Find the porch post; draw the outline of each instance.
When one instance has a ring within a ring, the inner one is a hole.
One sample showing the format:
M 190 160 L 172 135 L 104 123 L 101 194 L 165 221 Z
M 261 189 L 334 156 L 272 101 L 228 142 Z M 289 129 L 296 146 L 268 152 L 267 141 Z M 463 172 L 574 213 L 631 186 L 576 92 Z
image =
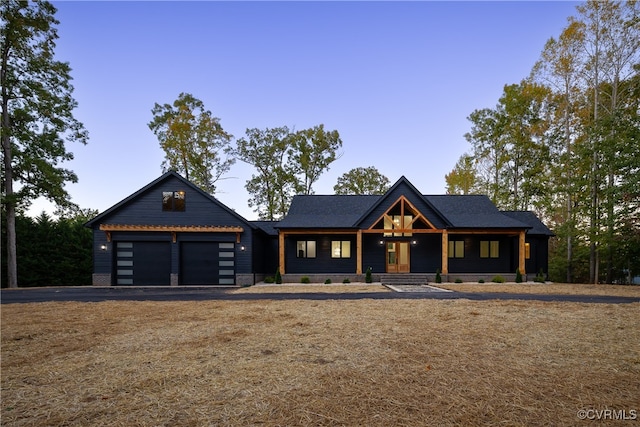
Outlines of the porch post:
M 448 233 L 446 229 L 442 231 L 442 260 L 441 262 L 442 266 L 441 270 L 441 274 L 448 274 Z
M 362 229 L 357 231 L 356 252 L 357 259 L 356 264 L 356 274 L 362 274 Z
M 285 234 L 283 231 L 279 231 L 279 269 L 281 275 L 284 275 L 285 273 Z
M 524 230 L 520 232 L 519 237 L 519 270 L 522 275 L 526 275 L 525 262 L 525 232 Z

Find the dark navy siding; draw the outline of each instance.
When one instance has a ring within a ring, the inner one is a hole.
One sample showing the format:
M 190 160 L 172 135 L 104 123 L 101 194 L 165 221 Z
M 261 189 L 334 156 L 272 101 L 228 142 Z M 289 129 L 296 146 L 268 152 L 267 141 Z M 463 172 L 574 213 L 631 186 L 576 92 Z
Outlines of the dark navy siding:
M 410 262 L 411 272 L 416 273 L 434 273 L 441 268 L 442 252 L 442 239 L 441 234 L 429 234 L 419 235 L 417 233 L 413 239 L 417 244 L 410 246 Z
M 356 235 L 322 235 L 314 234 L 312 235 L 293 235 L 285 239 L 285 253 L 286 263 L 285 267 L 286 273 L 296 274 L 333 273 L 355 273 L 357 257 L 356 250 Z M 351 242 L 351 249 L 350 258 L 331 258 L 331 242 L 336 240 L 345 241 L 347 240 Z M 296 253 L 297 241 L 301 240 L 312 241 L 316 241 L 316 258 L 297 258 Z
M 453 235 L 449 235 L 449 241 L 462 240 L 465 242 L 465 249 L 464 258 L 448 258 L 448 269 L 450 274 L 461 273 L 515 273 L 515 266 L 511 272 L 514 257 L 513 251 L 513 238 L 505 235 L 472 235 L 457 234 Z M 484 240 L 495 241 L 499 241 L 499 258 L 480 258 L 480 241 Z M 515 258 L 517 261 L 517 252 Z
M 384 244 L 380 244 L 381 238 L 379 234 L 363 234 L 362 240 L 363 250 L 362 248 L 363 264 L 363 272 L 365 272 L 367 268 L 371 267 L 373 273 L 386 273 L 386 248 Z

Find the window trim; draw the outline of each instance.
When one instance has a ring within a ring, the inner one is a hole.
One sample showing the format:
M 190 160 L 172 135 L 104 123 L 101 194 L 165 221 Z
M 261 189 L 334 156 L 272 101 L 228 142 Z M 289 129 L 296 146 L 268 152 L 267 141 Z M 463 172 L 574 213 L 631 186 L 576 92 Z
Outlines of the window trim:
M 465 240 L 449 240 L 448 258 L 456 258 L 460 259 L 465 257 Z
M 331 258 L 336 259 L 346 259 L 351 258 L 351 240 L 331 240 Z M 338 251 L 336 254 L 336 250 Z M 334 245 L 337 244 L 337 246 Z
M 317 254 L 317 242 L 314 240 L 296 240 L 296 258 L 316 258 Z M 301 249 L 301 244 L 303 244 L 305 248 Z M 310 246 L 313 248 L 310 251 Z M 311 255 L 310 252 L 314 252 Z M 310 243 L 313 245 L 309 245 Z
M 500 258 L 500 240 L 480 240 L 480 249 L 479 254 L 481 259 L 496 259 Z

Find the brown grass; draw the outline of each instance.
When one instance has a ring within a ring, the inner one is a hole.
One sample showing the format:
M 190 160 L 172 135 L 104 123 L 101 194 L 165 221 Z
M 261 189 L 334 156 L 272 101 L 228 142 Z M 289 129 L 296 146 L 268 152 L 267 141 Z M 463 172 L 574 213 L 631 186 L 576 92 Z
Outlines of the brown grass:
M 555 294 L 578 295 L 604 295 L 634 297 L 640 297 L 640 286 L 636 286 L 593 284 L 571 284 L 555 283 L 551 284 L 529 283 L 522 283 L 518 284 L 514 283 L 498 284 L 493 283 L 475 284 L 464 283 L 460 284 L 450 283 L 434 285 L 442 288 L 462 292 L 512 293 L 535 294 Z
M 412 426 L 435 425 L 582 425 L 577 415 L 579 409 L 640 410 L 640 303 L 619 305 L 506 301 L 473 302 L 468 300 L 364 300 L 352 301 L 128 302 L 11 304 L 2 306 L 2 393 L 1 412 L 3 426 L 82 426 L 323 425 Z

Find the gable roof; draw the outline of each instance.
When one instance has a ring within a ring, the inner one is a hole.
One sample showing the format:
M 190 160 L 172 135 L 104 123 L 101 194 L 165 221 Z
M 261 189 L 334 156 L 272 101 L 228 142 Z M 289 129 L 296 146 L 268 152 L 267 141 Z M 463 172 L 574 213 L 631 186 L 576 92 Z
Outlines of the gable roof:
M 104 219 L 114 213 L 123 208 L 143 194 L 169 179 L 173 178 L 177 179 L 190 189 L 199 193 L 217 206 L 246 224 L 255 230 L 256 226 L 209 194 L 174 171 L 168 171 L 156 179 L 132 194 L 85 223 L 85 227 L 91 228 L 95 225 L 100 223 Z
M 414 198 L 427 205 L 426 210 L 432 210 L 445 227 L 449 224 L 446 217 L 417 190 L 413 185 L 405 176 L 401 176 L 395 184 L 389 188 L 389 189 L 383 196 L 379 196 L 379 199 L 365 212 L 359 217 L 357 224 L 359 225 L 373 212 L 383 203 L 386 201 L 393 204 L 396 200 L 390 200 L 397 191 L 403 186 L 407 188 Z M 404 197 L 408 194 L 403 193 Z M 424 214 L 427 212 L 422 212 L 420 213 Z
M 486 195 L 429 195 L 424 197 L 432 203 L 450 222 L 453 228 L 532 228 L 528 224 L 519 220 L 519 218 L 505 215 L 496 207 Z

